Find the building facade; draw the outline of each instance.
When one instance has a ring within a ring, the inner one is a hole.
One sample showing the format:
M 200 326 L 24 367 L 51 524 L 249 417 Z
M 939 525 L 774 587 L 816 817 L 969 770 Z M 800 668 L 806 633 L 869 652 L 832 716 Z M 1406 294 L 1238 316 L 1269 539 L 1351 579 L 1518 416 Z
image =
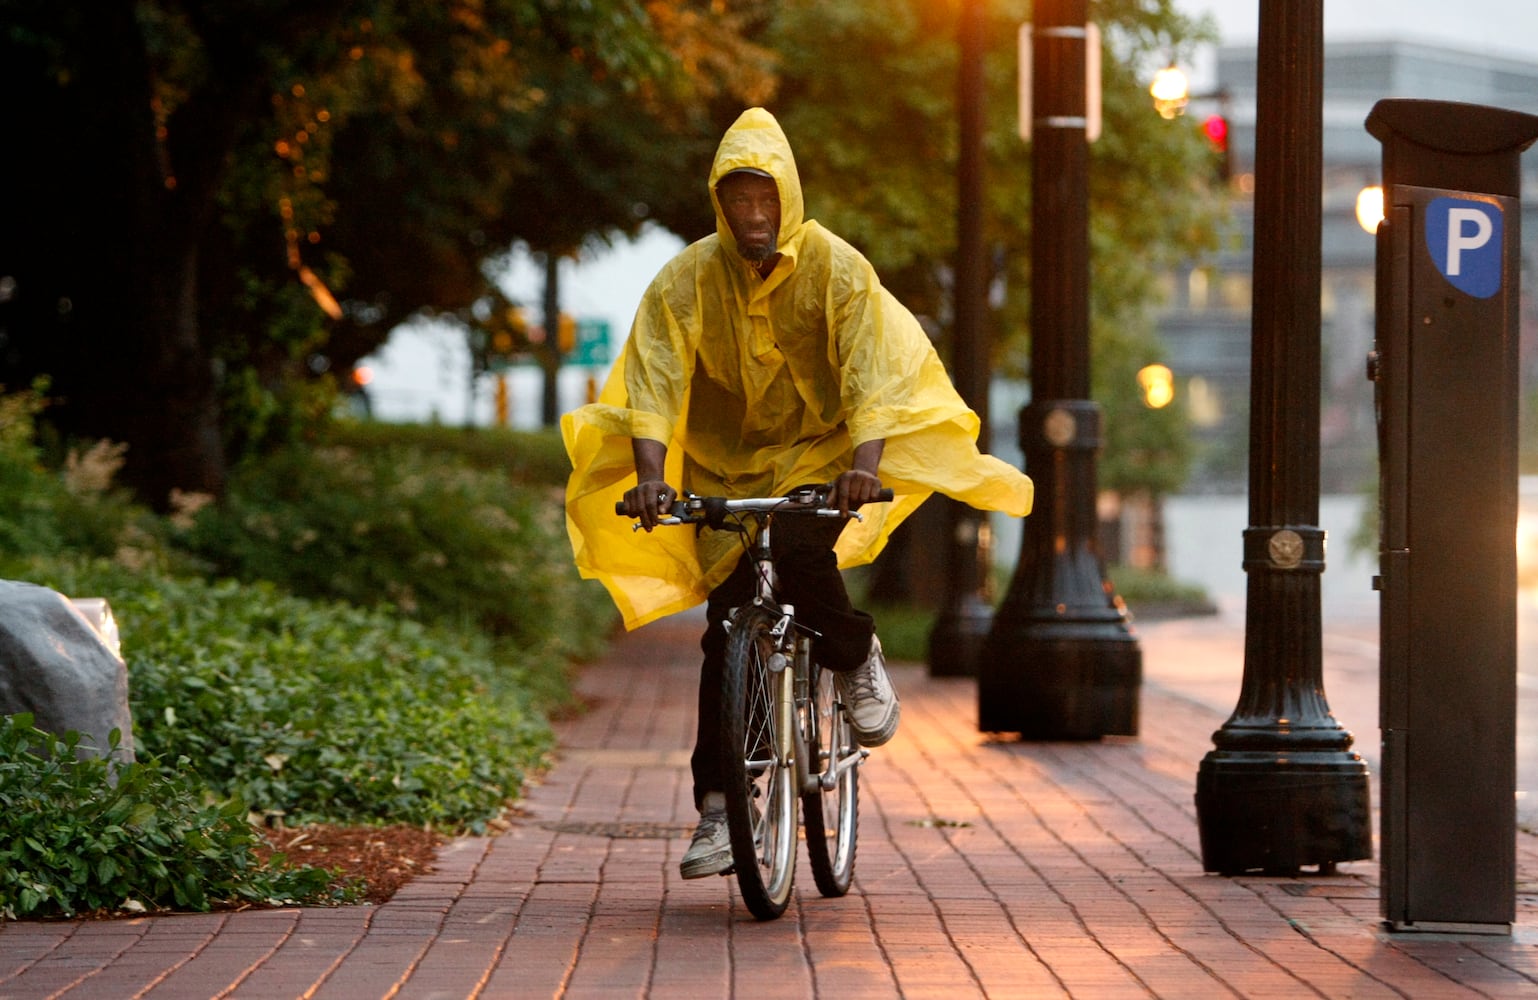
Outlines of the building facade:
M 1377 448 L 1372 386 L 1365 376 L 1365 359 L 1374 341 L 1375 239 L 1356 219 L 1357 199 L 1363 188 L 1379 184 L 1382 146 L 1366 131 L 1365 121 L 1376 101 L 1386 98 L 1431 99 L 1501 107 L 1538 115 L 1538 64 L 1416 43 L 1391 41 L 1326 44 L 1323 105 L 1321 332 L 1321 488 L 1324 493 L 1358 493 L 1374 488 Z M 1224 47 L 1218 54 L 1216 96 L 1193 98 L 1186 114 L 1222 114 L 1228 122 L 1232 215 L 1229 238 L 1217 256 L 1193 262 L 1168 276 L 1168 304 L 1158 321 L 1170 366 L 1177 374 L 1199 447 L 1188 493 L 1245 493 L 1248 483 L 1250 315 L 1254 249 L 1252 237 L 1257 55 L 1254 47 Z M 1538 148 L 1523 155 L 1522 387 L 1525 455 L 1538 452 L 1538 435 L 1530 432 L 1530 398 L 1538 388 L 1532 346 L 1538 326 Z

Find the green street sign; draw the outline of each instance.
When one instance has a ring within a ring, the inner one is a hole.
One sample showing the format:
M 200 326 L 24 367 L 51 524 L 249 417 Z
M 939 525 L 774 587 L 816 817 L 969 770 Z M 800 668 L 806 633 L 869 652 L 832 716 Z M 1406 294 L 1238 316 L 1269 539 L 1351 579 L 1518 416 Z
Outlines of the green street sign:
M 606 320 L 584 319 L 577 321 L 575 344 L 571 352 L 566 359 L 568 363 L 581 366 L 601 367 L 610 363 L 610 325 Z

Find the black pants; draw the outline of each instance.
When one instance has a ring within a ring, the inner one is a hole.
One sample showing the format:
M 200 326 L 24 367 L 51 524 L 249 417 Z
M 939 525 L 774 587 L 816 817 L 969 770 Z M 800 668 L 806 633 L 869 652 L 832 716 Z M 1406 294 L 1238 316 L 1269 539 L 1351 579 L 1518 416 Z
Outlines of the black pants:
M 848 671 L 860 665 L 868 656 L 874 630 L 872 616 L 852 607 L 833 547 L 845 523 L 842 519 L 786 516 L 774 521 L 772 543 L 780 599 L 793 605 L 799 622 L 822 634 L 816 644 L 818 662 L 827 670 Z M 730 576 L 711 592 L 707 606 L 707 627 L 701 642 L 703 657 L 698 695 L 697 736 L 691 762 L 696 808 L 706 792 L 725 789 L 719 771 L 721 691 L 728 634 L 722 624 L 733 607 L 752 602 L 755 580 L 750 557 L 745 553 Z

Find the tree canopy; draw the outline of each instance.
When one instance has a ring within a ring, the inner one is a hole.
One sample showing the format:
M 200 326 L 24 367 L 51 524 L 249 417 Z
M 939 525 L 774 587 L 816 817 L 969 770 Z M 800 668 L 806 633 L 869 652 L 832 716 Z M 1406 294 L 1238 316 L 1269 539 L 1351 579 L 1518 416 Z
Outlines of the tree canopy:
M 379 345 L 395 323 L 421 310 L 459 311 L 490 292 L 485 268 L 517 240 L 561 251 L 586 238 L 633 231 L 673 189 L 660 182 L 699 130 L 710 99 L 761 100 L 771 79 L 769 54 L 743 41 L 725 4 L 683 0 L 440 0 L 103 0 L 89 5 L 0 0 L 0 76 L 14 110 L 14 152 L 0 167 L 0 187 L 12 198 L 0 246 L 0 383 L 51 376 L 57 405 L 51 415 L 63 432 L 127 441 L 129 480 L 146 499 L 164 507 L 173 489 L 220 492 L 228 455 L 283 430 L 277 417 L 302 411 L 307 376 L 346 366 Z
M 957 75 L 956 4 L 920 0 L 856 0 L 832 6 L 807 0 L 782 2 L 767 44 L 780 55 L 782 121 L 796 150 L 810 213 L 861 248 L 903 300 L 929 320 L 943 347 L 949 332 L 951 268 L 956 248 Z M 1183 420 L 1179 407 L 1153 412 L 1143 408 L 1134 373 L 1161 356 L 1151 318 L 1165 266 L 1217 246 L 1224 206 L 1213 180 L 1212 153 L 1192 121 L 1163 119 L 1151 109 L 1145 73 L 1211 35 L 1207 25 L 1180 16 L 1169 0 L 1103 0 L 1090 6 L 1104 38 L 1102 134 L 1090 148 L 1091 283 L 1095 398 L 1103 406 L 1113 440 L 1100 479 L 1111 488 L 1167 490 L 1184 479 Z M 993 262 L 990 330 L 994 371 L 1028 378 L 1030 270 L 1034 263 L 1030 258 L 1030 146 L 1018 137 L 1018 27 L 1031 19 L 1026 0 L 991 0 L 986 4 L 984 117 L 985 237 Z
M 227 462 L 300 426 L 294 418 L 326 403 L 315 377 L 343 371 L 384 342 L 394 325 L 423 312 L 480 317 L 499 308 L 493 276 L 515 242 L 552 256 L 628 235 L 654 221 L 691 240 L 712 226 L 701 185 L 720 133 L 744 106 L 764 103 L 778 113 L 796 148 L 813 215 L 866 251 L 890 285 L 943 335 L 955 215 L 955 0 L 582 0 L 98 0 L 90 5 L 0 0 L 0 79 L 10 100 L 12 151 L 0 164 L 8 221 L 0 230 L 0 386 L 52 378 L 55 425 L 65 434 L 127 442 L 129 483 L 162 508 L 176 489 L 221 492 Z M 1104 0 L 1093 8 L 1107 35 L 1105 134 L 1093 151 L 1094 305 L 1099 340 L 1115 358 L 1154 353 L 1144 317 L 1159 262 L 1212 242 L 1214 217 L 1196 129 L 1172 127 L 1149 111 L 1138 70 L 1194 37 L 1169 0 Z M 1028 310 L 1028 149 L 1014 133 L 1015 27 L 1030 14 L 1024 0 L 988 0 L 988 241 L 994 251 L 996 367 L 1022 370 Z

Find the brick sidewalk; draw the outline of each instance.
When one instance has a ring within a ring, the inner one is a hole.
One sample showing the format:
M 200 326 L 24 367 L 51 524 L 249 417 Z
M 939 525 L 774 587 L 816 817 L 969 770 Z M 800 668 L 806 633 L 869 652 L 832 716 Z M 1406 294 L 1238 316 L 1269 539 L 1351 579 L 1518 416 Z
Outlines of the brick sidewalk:
M 845 899 L 820 899 L 803 861 L 796 895 L 782 920 L 758 924 L 742 907 L 729 878 L 682 882 L 676 869 L 693 823 L 687 760 L 692 738 L 698 620 L 685 615 L 627 636 L 581 678 L 593 710 L 562 727 L 559 764 L 529 794 L 516 825 L 500 838 L 462 838 L 444 849 L 437 869 L 379 908 L 301 909 L 92 922 L 14 923 L 0 927 L 0 998 L 406 997 L 908 998 L 1025 997 L 1538 997 L 1538 838 L 1518 834 L 1520 920 L 1509 939 L 1387 934 L 1380 925 L 1375 862 L 1346 863 L 1331 876 L 1225 878 L 1201 872 L 1193 798 L 1194 775 L 1222 715 L 1151 683 L 1144 686 L 1141 737 L 1080 744 L 991 741 L 976 732 L 975 682 L 929 678 L 918 665 L 892 669 L 904 706 L 903 729 L 863 768 L 857 884 Z M 1145 654 L 1160 650 L 1160 624 L 1141 629 Z

